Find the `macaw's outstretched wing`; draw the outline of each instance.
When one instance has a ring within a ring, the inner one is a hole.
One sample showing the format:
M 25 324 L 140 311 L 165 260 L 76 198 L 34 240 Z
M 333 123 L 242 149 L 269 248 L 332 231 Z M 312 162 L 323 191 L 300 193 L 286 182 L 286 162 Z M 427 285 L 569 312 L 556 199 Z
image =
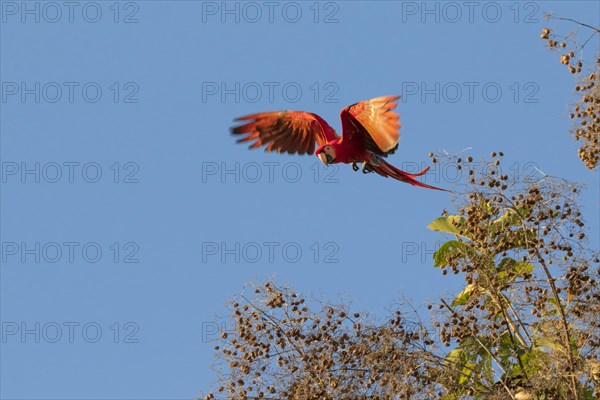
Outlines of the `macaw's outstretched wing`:
M 314 113 L 295 111 L 278 111 L 253 114 L 238 118 L 234 121 L 243 121 L 244 123 L 231 129 L 233 135 L 245 135 L 236 142 L 251 142 L 250 148 L 265 146 L 265 151 L 275 151 L 281 153 L 299 154 L 314 153 L 316 143 L 320 146 L 330 141 L 338 139 L 336 132 L 320 117 Z
M 399 120 L 399 115 L 392 110 L 397 106 L 396 101 L 401 96 L 384 96 L 354 104 L 343 109 L 340 116 L 342 121 L 343 133 L 342 141 L 354 142 L 356 141 L 367 149 L 380 156 L 386 156 L 394 153 L 398 146 L 400 125 Z

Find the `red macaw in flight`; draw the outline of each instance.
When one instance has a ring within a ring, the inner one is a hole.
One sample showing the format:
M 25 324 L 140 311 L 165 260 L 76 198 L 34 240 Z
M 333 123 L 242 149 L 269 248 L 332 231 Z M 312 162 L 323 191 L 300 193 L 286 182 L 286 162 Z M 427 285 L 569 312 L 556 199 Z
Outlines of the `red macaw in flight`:
M 323 119 L 314 113 L 295 111 L 281 111 L 258 113 L 238 118 L 234 121 L 243 121 L 243 124 L 232 128 L 231 132 L 236 135 L 245 135 L 236 142 L 252 142 L 249 148 L 257 148 L 264 145 L 266 151 L 276 151 L 280 153 L 299 154 L 312 153 L 315 149 L 315 141 L 319 146 L 314 154 L 326 165 L 340 163 L 351 163 L 354 171 L 358 171 L 357 163 L 362 163 L 362 173 L 375 172 L 384 177 L 389 177 L 416 186 L 439 190 L 446 190 L 419 182 L 413 178 L 426 174 L 428 167 L 415 174 L 405 172 L 386 162 L 383 158 L 394 153 L 398 146 L 400 125 L 399 115 L 392 111 L 396 107 L 399 96 L 384 96 L 360 102 L 344 108 L 341 112 L 342 136 L 338 136 L 334 129 Z

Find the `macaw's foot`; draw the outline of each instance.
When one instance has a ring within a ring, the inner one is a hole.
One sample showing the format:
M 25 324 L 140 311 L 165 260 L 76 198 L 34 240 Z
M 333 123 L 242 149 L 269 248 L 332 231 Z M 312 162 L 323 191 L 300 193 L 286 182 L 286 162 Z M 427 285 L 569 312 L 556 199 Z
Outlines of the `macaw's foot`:
M 362 171 L 365 175 L 366 174 L 373 172 L 373 170 L 369 168 L 369 164 L 367 162 L 363 162 L 362 165 Z
M 353 162 L 352 164 L 352 168 L 355 172 L 359 170 L 359 168 L 357 164 L 355 163 L 357 162 Z

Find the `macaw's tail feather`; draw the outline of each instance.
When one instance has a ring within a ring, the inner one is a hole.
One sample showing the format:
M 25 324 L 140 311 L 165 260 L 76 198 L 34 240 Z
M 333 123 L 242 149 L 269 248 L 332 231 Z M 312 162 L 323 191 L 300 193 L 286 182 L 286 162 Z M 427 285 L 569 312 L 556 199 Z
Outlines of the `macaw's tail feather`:
M 427 167 L 421 171 L 415 174 L 408 173 L 401 170 L 388 163 L 384 159 L 379 159 L 379 163 L 377 165 L 375 164 L 369 163 L 368 168 L 372 170 L 382 176 L 386 177 L 391 177 L 402 182 L 405 182 L 415 186 L 449 192 L 448 190 L 428 185 L 418 181 L 413 178 L 419 176 L 420 176 L 427 172 L 430 167 Z
M 417 173 L 414 173 L 414 174 L 403 171 L 399 171 L 413 178 L 416 177 L 424 175 L 430 168 L 429 166 L 426 166 L 424 169 Z M 392 168 L 394 168 L 393 165 Z

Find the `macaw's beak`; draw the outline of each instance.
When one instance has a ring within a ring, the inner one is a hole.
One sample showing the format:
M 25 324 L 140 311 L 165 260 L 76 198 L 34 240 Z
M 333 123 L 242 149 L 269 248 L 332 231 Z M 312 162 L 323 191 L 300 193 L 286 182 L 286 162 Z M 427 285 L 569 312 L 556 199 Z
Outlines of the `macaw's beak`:
M 322 152 L 318 154 L 319 159 L 320 158 L 323 163 L 323 164 L 328 165 L 331 161 L 331 156 L 324 152 Z

